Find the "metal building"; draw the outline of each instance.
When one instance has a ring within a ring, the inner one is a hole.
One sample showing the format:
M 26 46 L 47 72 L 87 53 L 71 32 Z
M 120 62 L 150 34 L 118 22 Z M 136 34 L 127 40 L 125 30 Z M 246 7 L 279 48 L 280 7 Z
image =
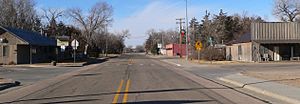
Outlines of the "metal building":
M 272 61 L 295 60 L 299 60 L 300 58 L 300 23 L 292 22 L 265 22 L 261 23 L 252 23 L 251 26 L 251 34 L 249 38 L 248 36 L 249 41 L 245 42 L 238 42 L 231 44 L 228 45 L 226 49 L 226 54 L 230 60 L 239 61 L 253 61 L 257 62 L 264 61 Z M 236 49 L 237 50 L 232 50 L 232 49 Z M 244 44 L 247 43 L 247 45 Z M 247 60 L 246 58 L 247 55 Z

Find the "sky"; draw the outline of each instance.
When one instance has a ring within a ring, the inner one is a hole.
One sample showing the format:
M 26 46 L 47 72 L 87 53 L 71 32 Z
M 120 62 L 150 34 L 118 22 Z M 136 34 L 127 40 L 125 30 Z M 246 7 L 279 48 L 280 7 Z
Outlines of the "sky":
M 127 29 L 130 31 L 131 35 L 125 42 L 126 46 L 130 46 L 143 45 L 148 36 L 146 33 L 149 29 L 161 30 L 174 29 L 174 30 L 179 27 L 176 23 L 176 18 L 185 18 L 185 0 L 36 0 L 37 9 L 46 8 L 53 8 L 65 10 L 69 8 L 74 8 L 74 7 L 83 9 L 86 13 L 96 2 L 106 2 L 113 6 L 113 17 L 114 21 L 112 25 L 109 29 L 110 32 L 115 32 Z M 194 17 L 201 21 L 204 15 L 206 10 L 212 14 L 217 14 L 221 9 L 229 15 L 237 13 L 241 14 L 245 13 L 249 16 L 260 16 L 264 19 L 268 21 L 278 21 L 272 14 L 273 0 L 188 0 L 188 16 L 189 20 Z

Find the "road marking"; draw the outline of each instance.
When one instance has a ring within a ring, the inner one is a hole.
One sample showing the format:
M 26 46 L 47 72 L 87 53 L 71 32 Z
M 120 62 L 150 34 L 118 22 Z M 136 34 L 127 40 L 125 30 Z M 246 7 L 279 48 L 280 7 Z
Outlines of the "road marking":
M 167 62 L 177 66 L 181 66 L 182 65 L 172 62 Z M 166 62 L 166 61 L 165 60 L 165 62 Z
M 120 93 L 121 92 L 124 80 L 121 80 L 121 81 L 116 94 L 114 97 L 112 104 L 117 104 Z
M 176 64 L 178 66 L 182 66 L 180 64 Z
M 128 62 L 128 64 L 133 64 L 133 59 L 129 59 Z
M 127 82 L 124 95 L 123 100 L 122 104 L 123 102 L 123 104 L 127 102 L 128 97 L 128 93 L 130 84 L 130 80 L 128 78 Z

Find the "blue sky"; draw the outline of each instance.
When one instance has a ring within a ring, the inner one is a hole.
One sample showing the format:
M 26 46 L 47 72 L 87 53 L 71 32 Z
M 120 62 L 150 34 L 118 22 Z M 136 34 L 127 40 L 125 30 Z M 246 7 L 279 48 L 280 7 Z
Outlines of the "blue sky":
M 176 18 L 183 17 L 185 16 L 185 0 L 36 0 L 37 9 L 44 8 L 69 9 L 67 8 L 77 7 L 81 8 L 86 11 L 96 3 L 100 1 L 105 1 L 112 5 L 114 9 L 114 16 L 113 14 L 114 21 L 113 25 L 110 29 L 111 32 L 120 31 L 124 29 L 129 29 L 131 34 L 130 38 L 126 40 L 126 45 L 142 45 L 147 37 L 146 31 L 150 29 L 175 29 L 179 26 L 176 25 Z M 196 17 L 199 21 L 205 13 L 205 10 L 207 10 L 213 14 L 218 13 L 221 8 L 230 15 L 232 14 L 239 13 L 241 14 L 247 12 L 247 15 L 252 16 L 260 16 L 268 21 L 278 21 L 272 14 L 272 10 L 273 0 L 188 0 L 188 12 L 189 18 Z

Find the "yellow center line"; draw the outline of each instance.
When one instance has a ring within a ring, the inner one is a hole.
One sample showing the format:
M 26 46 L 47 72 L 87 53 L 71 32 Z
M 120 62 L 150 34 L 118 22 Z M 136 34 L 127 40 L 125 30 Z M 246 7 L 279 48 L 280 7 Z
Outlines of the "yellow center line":
M 121 81 L 116 94 L 114 97 L 112 104 L 116 104 L 118 101 L 119 96 L 122 89 L 123 84 L 124 80 L 121 80 Z
M 128 64 L 133 64 L 133 59 L 129 59 L 128 62 Z
M 130 80 L 128 78 L 125 90 L 125 93 L 123 99 L 123 103 L 122 101 L 123 104 L 127 102 L 128 97 L 128 93 L 130 84 Z

